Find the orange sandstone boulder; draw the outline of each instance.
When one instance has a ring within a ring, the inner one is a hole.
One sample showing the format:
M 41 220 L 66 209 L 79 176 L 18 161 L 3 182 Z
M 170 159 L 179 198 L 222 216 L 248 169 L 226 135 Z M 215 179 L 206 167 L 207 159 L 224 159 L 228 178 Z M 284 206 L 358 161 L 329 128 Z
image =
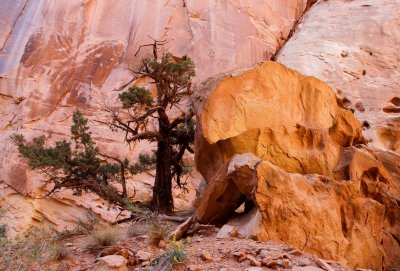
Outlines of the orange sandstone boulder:
M 252 152 L 263 160 L 268 160 L 289 172 L 303 173 L 316 173 L 332 177 L 332 172 L 339 160 L 342 147 L 364 142 L 361 126 L 353 114 L 338 103 L 335 95 L 331 88 L 323 82 L 312 77 L 306 77 L 275 62 L 264 62 L 253 69 L 234 76 L 221 76 L 210 79 L 200 86 L 194 99 L 199 129 L 196 138 L 196 145 L 197 151 L 196 158 L 197 168 L 208 182 L 219 167 L 236 154 Z
M 335 260 L 352 268 L 367 268 L 380 271 L 394 263 L 400 254 L 400 190 L 399 169 L 400 157 L 394 153 L 373 150 L 359 143 L 365 143 L 361 130 L 361 126 L 352 113 L 341 105 L 329 85 L 311 77 L 306 77 L 277 63 L 267 62 L 258 65 L 252 70 L 233 76 L 211 78 L 206 82 L 194 97 L 198 126 L 196 138 L 196 161 L 198 169 L 203 175 L 208 183 L 198 203 L 196 216 L 203 223 L 224 224 L 240 205 L 252 201 L 256 208 L 247 213 L 245 221 L 250 221 L 249 214 L 260 215 L 262 222 L 257 232 L 250 235 L 262 240 L 277 240 L 327 259 Z M 238 229 L 247 227 L 242 225 L 235 225 Z

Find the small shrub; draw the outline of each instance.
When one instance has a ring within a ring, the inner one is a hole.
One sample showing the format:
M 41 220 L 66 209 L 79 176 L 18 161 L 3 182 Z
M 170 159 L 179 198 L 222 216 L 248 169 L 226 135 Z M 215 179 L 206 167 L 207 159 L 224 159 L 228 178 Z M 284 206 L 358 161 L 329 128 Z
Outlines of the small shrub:
M 187 257 L 187 253 L 185 250 L 184 245 L 182 241 L 176 241 L 174 238 L 171 243 L 168 246 L 168 248 L 166 252 L 161 255 L 155 260 L 155 264 L 153 268 L 152 267 L 152 271 L 168 271 L 173 269 L 173 267 L 178 265 L 183 264 Z M 187 243 L 191 240 L 187 239 Z
M 157 219 L 153 219 L 149 233 L 149 243 L 157 246 L 161 240 L 166 240 L 166 239 L 168 235 L 168 226 L 159 222 Z
M 7 226 L 4 224 L 0 224 L 0 239 L 5 239 L 7 236 Z
M 67 248 L 61 245 L 55 244 L 52 248 L 51 254 L 51 258 L 54 260 L 60 260 L 64 259 L 68 256 L 69 252 Z
M 89 236 L 85 246 L 88 249 L 98 248 L 102 247 L 111 246 L 117 244 L 122 238 L 122 234 L 120 229 L 116 227 L 107 226 L 93 231 Z

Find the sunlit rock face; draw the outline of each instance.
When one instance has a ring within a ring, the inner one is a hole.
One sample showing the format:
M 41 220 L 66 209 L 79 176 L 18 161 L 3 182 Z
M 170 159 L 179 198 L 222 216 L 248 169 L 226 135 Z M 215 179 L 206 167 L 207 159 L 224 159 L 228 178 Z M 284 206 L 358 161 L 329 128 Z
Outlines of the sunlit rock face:
M 328 83 L 343 100 L 344 104 L 355 111 L 357 117 L 363 125 L 364 133 L 368 139 L 375 146 L 392 150 L 398 153 L 400 152 L 400 54 L 399 46 L 400 42 L 400 1 L 386 0 L 356 0 L 352 1 L 340 0 L 334 1 L 320 1 L 312 7 L 302 20 L 294 34 L 285 45 L 277 57 L 278 61 L 304 74 L 314 76 Z
M 234 69 L 252 66 L 259 61 L 269 59 L 283 45 L 295 23 L 314 1 L 300 0 L 275 1 L 271 0 L 242 1 L 152 0 L 127 1 L 77 0 L 54 1 L 46 0 L 2 0 L 0 7 L 0 127 L 0 180 L 1 184 L 0 195 L 7 202 L 22 202 L 18 205 L 14 204 L 6 216 L 15 229 L 21 230 L 32 223 L 45 223 L 60 229 L 75 218 L 80 218 L 85 210 L 90 209 L 108 219 L 116 217 L 116 212 L 94 199 L 83 198 L 78 199 L 67 193 L 62 193 L 51 200 L 40 200 L 32 198 L 42 194 L 49 187 L 43 187 L 42 176 L 30 171 L 18 156 L 16 149 L 8 139 L 13 132 L 23 133 L 28 139 L 45 133 L 49 143 L 68 136 L 72 113 L 75 108 L 80 108 L 89 119 L 95 140 L 111 154 L 133 158 L 141 151 L 150 150 L 146 144 L 129 148 L 123 142 L 123 137 L 110 131 L 102 122 L 108 117 L 101 109 L 104 105 L 114 106 L 118 93 L 111 91 L 133 78 L 129 68 L 136 69 L 141 58 L 149 54 L 149 47 L 136 54 L 140 45 L 151 43 L 151 38 L 168 41 L 165 47 L 177 56 L 189 55 L 197 66 L 197 75 L 194 81 L 200 82 L 212 75 Z M 138 190 L 136 199 L 149 199 L 152 182 L 152 176 L 138 176 L 130 184 L 130 191 Z M 54 210 L 65 204 L 72 206 L 66 215 L 54 215 Z M 182 208 L 192 198 L 179 195 L 175 202 Z
M 253 202 L 255 207 L 252 214 L 255 221 L 261 215 L 262 225 L 256 224 L 259 228 L 258 232 L 252 229 L 254 236 L 261 240 L 273 240 L 285 242 L 298 249 L 312 253 L 326 259 L 333 259 L 352 268 L 367 268 L 373 270 L 383 270 L 396 263 L 400 252 L 400 186 L 399 171 L 400 155 L 390 151 L 375 150 L 367 146 L 362 133 L 361 124 L 349 109 L 344 108 L 330 87 L 325 83 L 313 77 L 305 76 L 276 62 L 264 62 L 249 70 L 234 74 L 221 75 L 210 79 L 199 86 L 194 96 L 194 106 L 197 118 L 196 146 L 196 166 L 208 183 L 197 203 L 196 216 L 201 223 L 223 224 L 235 214 L 235 210 L 244 203 Z
M 194 103 L 198 121 L 198 132 L 196 136 L 196 158 L 197 168 L 208 181 L 217 169 L 234 155 L 251 152 L 264 160 L 268 160 L 289 172 L 304 173 L 316 173 L 333 177 L 333 171 L 339 160 L 341 149 L 348 146 L 359 143 L 364 143 L 360 124 L 350 110 L 346 109 L 338 102 L 332 89 L 325 83 L 312 77 L 306 77 L 275 62 L 265 62 L 248 71 L 243 72 L 236 75 L 219 76 L 208 80 L 199 86 L 194 98 Z

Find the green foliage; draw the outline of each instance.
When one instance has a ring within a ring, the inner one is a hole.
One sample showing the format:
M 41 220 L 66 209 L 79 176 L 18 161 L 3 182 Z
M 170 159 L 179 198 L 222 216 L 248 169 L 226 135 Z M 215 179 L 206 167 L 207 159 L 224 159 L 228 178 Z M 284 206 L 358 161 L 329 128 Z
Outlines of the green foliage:
M 129 168 L 130 173 L 135 175 L 136 174 L 143 172 L 147 172 L 154 169 L 154 168 L 156 161 L 156 156 L 154 155 L 143 154 L 141 153 L 138 158 L 139 158 L 137 163 L 131 165 Z
M 157 246 L 161 240 L 166 240 L 168 236 L 169 229 L 168 225 L 164 224 L 163 224 L 156 218 L 152 220 L 151 226 L 148 234 L 149 236 L 149 243 L 153 245 Z
M 7 225 L 5 224 L 0 224 L 0 241 L 2 241 L 2 240 L 7 238 Z M 0 221 L 3 216 L 5 212 L 5 208 L 1 207 L 3 208 L 0 208 Z M 0 201 L 1 203 L 1 199 L 0 197 Z
M 161 78 L 167 82 L 177 87 L 184 87 L 190 84 L 191 78 L 195 76 L 195 66 L 192 60 L 188 57 L 182 60 L 176 61 L 171 53 L 165 53 L 162 57 L 160 62 L 156 59 L 143 59 L 143 66 L 148 68 L 147 72 L 151 75 L 156 78 Z
M 126 113 L 131 118 L 119 118 L 119 114 L 110 110 L 112 117 L 110 126 L 114 130 L 124 131 L 126 143 L 130 143 L 145 140 L 157 143 L 156 159 L 144 156 L 140 157 L 138 162 L 129 167 L 130 172 L 134 174 L 155 169 L 156 171 L 153 192 L 152 205 L 159 211 L 168 212 L 173 210 L 172 182 L 174 178 L 178 187 L 185 189 L 185 182 L 181 182 L 180 177 L 183 173 L 189 172 L 182 162 L 185 151 L 193 152 L 194 131 L 193 112 L 188 106 L 188 100 L 192 92 L 191 87 L 191 80 L 195 75 L 195 66 L 192 60 L 185 56 L 181 58 L 175 57 L 170 53 L 163 53 L 160 57 L 158 46 L 162 46 L 165 42 L 154 40 L 154 44 L 143 45 L 142 47 L 152 46 L 153 52 L 152 58 L 144 58 L 138 71 L 134 71 L 138 76 L 150 78 L 155 87 L 154 99 L 144 87 L 133 86 L 118 96 L 124 109 L 128 109 Z M 157 123 L 152 130 L 147 124 L 154 119 Z M 171 110 L 172 107 L 181 111 L 178 115 L 176 110 Z
M 151 106 L 153 103 L 153 99 L 149 91 L 143 87 L 133 86 L 126 91 L 119 94 L 119 98 L 122 103 L 124 109 L 125 108 L 129 108 L 135 105 L 147 106 Z
M 168 271 L 173 270 L 173 267 L 180 264 L 184 263 L 188 255 L 185 249 L 184 243 L 181 241 L 176 241 L 174 238 L 168 246 L 166 251 L 156 259 L 153 268 L 150 270 L 155 271 Z M 188 243 L 190 239 L 188 239 L 186 243 Z
M 71 127 L 71 139 L 73 140 L 74 150 L 71 147 L 72 143 L 65 140 L 55 142 L 55 147 L 49 147 L 45 146 L 45 140 L 44 136 L 37 137 L 28 143 L 22 135 L 15 134 L 11 138 L 18 147 L 19 152 L 22 157 L 26 158 L 29 165 L 32 169 L 41 169 L 46 175 L 49 181 L 55 184 L 52 192 L 62 188 L 72 189 L 75 195 L 80 195 L 83 191 L 96 193 L 100 197 L 123 207 L 123 198 L 109 182 L 114 181 L 124 184 L 121 180 L 121 164 L 113 163 L 104 160 L 93 140 L 89 131 L 88 120 L 84 118 L 80 111 L 76 110 L 73 114 L 73 123 Z M 128 166 L 129 161 L 125 160 L 122 166 Z
M 7 236 L 7 226 L 4 224 L 0 224 L 0 239 L 5 239 Z
M 76 110 L 73 115 L 73 124 L 71 127 L 71 137 L 75 142 L 78 148 L 80 143 L 81 144 L 85 146 L 89 145 L 93 145 L 93 143 L 91 137 L 91 132 L 89 132 L 88 120 L 87 119 L 83 117 L 82 113 L 78 110 Z

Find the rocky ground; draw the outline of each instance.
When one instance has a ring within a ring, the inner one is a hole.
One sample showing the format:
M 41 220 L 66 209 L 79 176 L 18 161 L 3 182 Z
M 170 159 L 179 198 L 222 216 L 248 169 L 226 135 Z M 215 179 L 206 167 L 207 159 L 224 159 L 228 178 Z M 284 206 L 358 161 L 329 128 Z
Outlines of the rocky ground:
M 168 266 L 173 265 L 173 270 L 247 270 L 251 271 L 264 270 L 301 270 L 305 271 L 330 270 L 350 270 L 334 262 L 322 259 L 280 243 L 270 241 L 266 242 L 261 242 L 243 238 L 237 235 L 237 231 L 233 228 L 202 227 L 193 234 L 178 241 L 174 240 L 169 241 L 166 229 L 170 232 L 180 224 L 162 219 L 156 228 L 153 220 L 145 220 L 134 224 L 130 223 L 118 226 L 107 227 L 96 225 L 94 227 L 83 224 L 77 227 L 76 231 L 67 231 L 56 234 L 50 234 L 38 229 L 32 229 L 24 235 L 12 241 L 1 241 L 0 270 L 74 270 L 78 271 L 91 270 L 170 270 Z M 105 236 L 115 236 L 115 242 L 111 245 L 102 245 L 99 239 L 93 242 L 93 228 L 107 229 Z M 166 240 L 158 241 L 157 237 Z

